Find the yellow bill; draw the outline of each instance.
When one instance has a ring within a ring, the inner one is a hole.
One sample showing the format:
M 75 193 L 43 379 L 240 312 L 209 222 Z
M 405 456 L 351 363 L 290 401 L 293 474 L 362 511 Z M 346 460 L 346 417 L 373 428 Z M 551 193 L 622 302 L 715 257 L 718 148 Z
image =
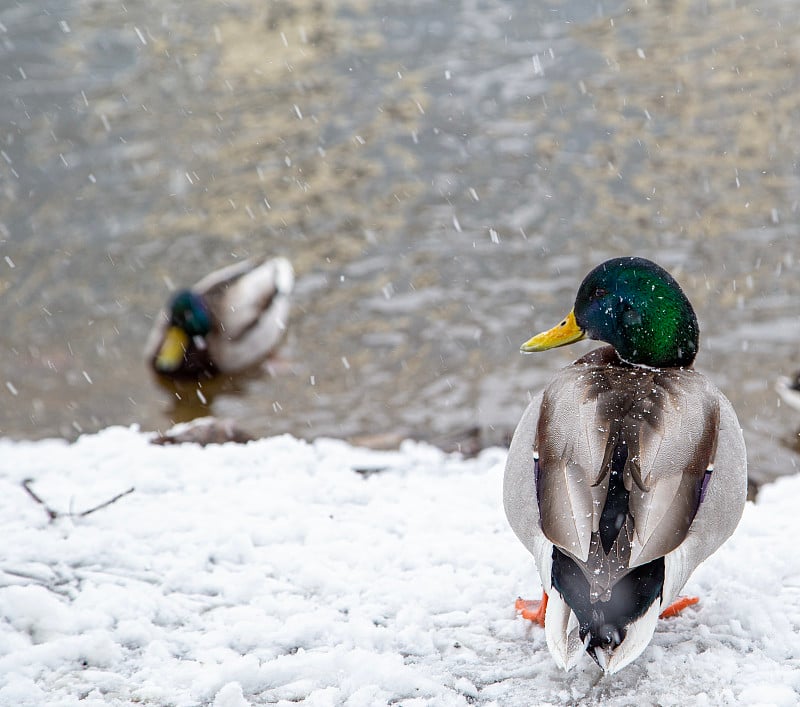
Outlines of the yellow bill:
M 578 326 L 574 315 L 574 311 L 571 311 L 559 324 L 547 331 L 540 333 L 523 343 L 520 350 L 524 353 L 538 352 L 570 344 L 585 338 L 585 332 Z
M 185 352 L 189 344 L 189 339 L 188 334 L 181 329 L 175 326 L 170 326 L 165 335 L 155 361 L 155 366 L 159 371 L 166 372 L 173 372 L 180 368 L 182 364 Z

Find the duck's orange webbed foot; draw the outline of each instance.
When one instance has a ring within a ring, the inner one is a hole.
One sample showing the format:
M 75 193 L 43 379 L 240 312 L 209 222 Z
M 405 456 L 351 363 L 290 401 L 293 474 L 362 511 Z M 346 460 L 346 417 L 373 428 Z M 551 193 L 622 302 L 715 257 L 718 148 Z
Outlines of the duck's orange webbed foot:
M 543 592 L 541 601 L 531 600 L 525 600 L 519 597 L 515 603 L 515 609 L 521 614 L 523 618 L 531 621 L 543 627 L 545 624 L 545 616 L 548 599 L 548 595 Z
M 670 618 L 676 616 L 684 609 L 689 606 L 697 604 L 699 601 L 699 597 L 687 596 L 683 597 L 680 597 L 661 612 L 659 616 L 661 619 Z

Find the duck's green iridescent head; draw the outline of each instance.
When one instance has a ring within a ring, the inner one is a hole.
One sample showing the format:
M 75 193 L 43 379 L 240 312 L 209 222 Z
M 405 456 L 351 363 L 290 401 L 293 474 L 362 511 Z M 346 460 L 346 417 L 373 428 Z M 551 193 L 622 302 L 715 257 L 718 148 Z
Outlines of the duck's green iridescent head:
M 181 290 L 174 295 L 170 305 L 170 324 L 181 329 L 191 337 L 198 336 L 206 336 L 211 330 L 211 319 L 209 311 L 203 299 L 198 295 L 188 290 Z
M 699 328 L 693 308 L 678 284 L 670 274 L 653 262 L 640 257 L 625 257 L 608 260 L 591 271 L 580 285 L 573 310 L 559 325 L 530 339 L 520 348 L 524 352 L 541 351 L 588 338 L 606 342 L 612 345 L 622 359 L 628 362 L 656 367 L 687 367 L 691 365 L 698 350 Z

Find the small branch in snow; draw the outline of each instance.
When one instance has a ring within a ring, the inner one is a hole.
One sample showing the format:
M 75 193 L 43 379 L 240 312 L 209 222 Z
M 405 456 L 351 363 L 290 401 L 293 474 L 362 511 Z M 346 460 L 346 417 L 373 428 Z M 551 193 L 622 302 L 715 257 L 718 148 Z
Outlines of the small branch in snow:
M 30 478 L 26 478 L 21 483 L 23 488 L 34 501 L 42 506 L 49 517 L 51 522 L 55 520 L 59 515 L 59 513 L 50 508 L 41 497 L 40 497 L 30 488 L 30 484 L 34 481 Z
M 22 487 L 31 498 L 37 503 L 43 507 L 51 522 L 55 521 L 58 517 L 85 517 L 97 511 L 109 506 L 122 498 L 134 492 L 135 488 L 132 487 L 93 507 L 80 512 L 68 512 L 64 513 L 53 509 L 30 487 L 35 479 L 27 478 L 21 482 Z
M 119 493 L 110 499 L 101 503 L 96 506 L 76 514 L 79 517 L 85 517 L 114 503 L 127 495 L 131 494 L 135 490 L 135 486 Z

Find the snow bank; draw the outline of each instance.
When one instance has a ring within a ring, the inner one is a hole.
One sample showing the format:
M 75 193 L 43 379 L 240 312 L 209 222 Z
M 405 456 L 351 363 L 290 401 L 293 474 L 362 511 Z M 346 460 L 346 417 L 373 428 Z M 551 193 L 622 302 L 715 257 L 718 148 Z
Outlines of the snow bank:
M 398 452 L 366 451 L 329 439 L 311 444 L 285 436 L 239 445 L 155 447 L 137 430 L 112 428 L 69 445 L 60 441 L 0 442 L 0 520 L 3 530 L 0 582 L 0 705 L 155 705 L 237 707 L 253 704 L 353 705 L 427 705 L 702 704 L 795 705 L 800 694 L 800 512 L 800 478 L 788 478 L 762 490 L 758 504 L 749 504 L 736 535 L 696 573 L 687 589 L 702 596 L 698 608 L 659 625 L 653 642 L 635 664 L 606 679 L 588 658 L 569 675 L 555 668 L 540 631 L 514 615 L 513 602 L 518 595 L 538 597 L 540 589 L 531 560 L 508 528 L 500 503 L 504 450 L 489 449 L 466 461 L 421 444 L 405 443 Z M 31 489 L 59 515 L 53 522 L 21 485 L 29 477 Z M 78 515 L 134 486 L 136 491 L 86 516 Z

